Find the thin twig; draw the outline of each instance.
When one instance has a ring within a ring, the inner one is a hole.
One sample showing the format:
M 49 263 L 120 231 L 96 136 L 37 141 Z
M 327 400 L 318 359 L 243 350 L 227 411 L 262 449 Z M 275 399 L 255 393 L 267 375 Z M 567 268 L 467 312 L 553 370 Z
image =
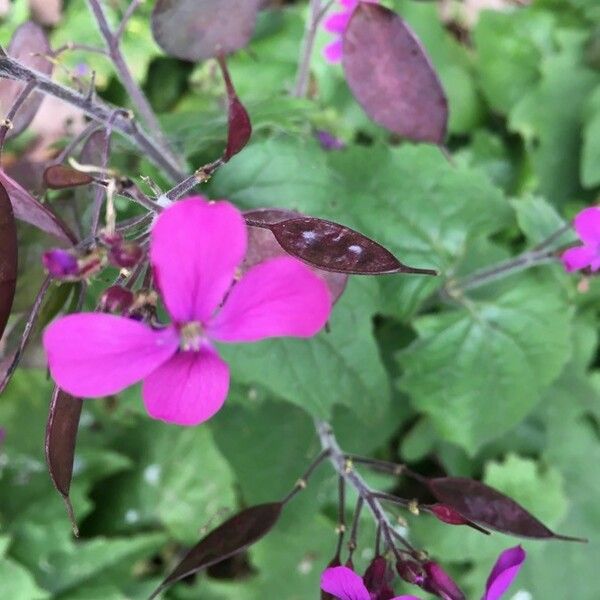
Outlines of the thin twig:
M 120 43 L 123 37 L 126 28 L 129 21 L 137 9 L 145 0 L 133 0 L 126 9 L 124 13 L 121 21 L 114 34 L 114 37 L 118 44 Z
M 44 75 L 26 67 L 10 57 L 0 57 L 0 77 L 12 79 L 26 82 L 35 81 L 37 90 L 45 94 L 53 96 L 79 109 L 98 122 L 107 125 L 115 108 L 100 100 L 89 98 L 71 89 L 53 81 Z M 115 120 L 113 125 L 114 129 L 127 137 L 137 146 L 139 150 L 164 171 L 167 176 L 174 181 L 180 181 L 186 177 L 185 173 L 176 162 L 166 154 L 164 148 L 145 132 L 137 127 L 136 122 L 123 110 Z
M 379 527 L 385 541 L 399 559 L 401 555 L 394 542 L 394 538 L 398 539 L 403 546 L 411 553 L 418 554 L 415 548 L 395 530 L 387 514 L 374 493 L 359 473 L 356 472 L 346 457 L 347 455 L 341 450 L 329 423 L 317 420 L 315 424 L 322 448 L 330 451 L 329 458 L 337 473 L 345 479 L 347 483 L 353 487 L 368 507 Z
M 88 0 L 88 4 L 96 20 L 99 30 L 105 41 L 107 50 L 122 83 L 145 124 L 156 134 L 164 151 L 179 168 L 183 170 L 182 160 L 174 153 L 170 146 L 159 122 L 147 98 L 135 80 L 125 60 L 120 48 L 120 41 L 128 21 L 137 7 L 137 2 L 130 6 L 131 12 L 126 14 L 118 29 L 117 33 L 113 33 L 109 24 L 100 0 Z
M 291 500 L 296 494 L 305 489 L 312 474 L 323 461 L 328 458 L 330 453 L 329 450 L 323 450 L 309 466 L 305 472 L 297 481 L 291 492 L 282 500 L 282 504 L 285 504 Z
M 325 11 L 322 10 L 322 0 L 310 0 L 309 11 L 306 26 L 305 35 L 303 40 L 294 90 L 292 95 L 301 98 L 305 97 L 307 93 L 310 73 L 310 69 L 316 36 L 319 24 L 323 16 Z
M 73 137 L 65 147 L 56 157 L 52 162 L 52 164 L 61 164 L 71 155 L 79 144 L 95 133 L 99 128 L 98 122 L 92 121 L 81 131 L 74 137 Z

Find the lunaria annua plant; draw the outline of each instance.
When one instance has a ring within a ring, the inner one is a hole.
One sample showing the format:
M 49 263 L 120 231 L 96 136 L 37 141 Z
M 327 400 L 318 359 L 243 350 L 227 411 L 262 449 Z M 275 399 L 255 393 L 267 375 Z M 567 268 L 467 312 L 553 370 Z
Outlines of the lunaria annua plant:
M 46 430 L 46 457 L 52 481 L 66 503 L 75 533 L 77 525 L 70 497 L 78 427 L 85 398 L 105 398 L 143 380 L 141 395 L 149 416 L 172 425 L 198 426 L 215 415 L 227 400 L 230 387 L 229 345 L 278 337 L 302 338 L 289 346 L 292 352 L 317 335 L 326 340 L 344 303 L 347 278 L 388 275 L 388 285 L 401 286 L 400 277 L 429 278 L 438 275 L 436 256 L 409 267 L 402 256 L 361 232 L 360 218 L 349 225 L 331 220 L 332 214 L 310 214 L 310 203 L 294 199 L 279 207 L 270 200 L 238 203 L 237 197 L 210 199 L 197 190 L 246 148 L 253 136 L 250 115 L 236 91 L 226 60 L 249 44 L 265 3 L 247 0 L 156 0 L 148 23 L 159 46 L 171 57 L 218 66 L 223 80 L 227 129 L 224 148 L 204 164 L 190 165 L 159 120 L 124 57 L 120 42 L 141 1 L 131 1 L 117 27 L 112 26 L 102 0 L 87 0 L 105 47 L 68 46 L 52 49 L 43 29 L 31 22 L 19 27 L 0 59 L 0 102 L 5 114 L 0 144 L 26 130 L 47 95 L 86 114 L 85 127 L 50 157 L 43 174 L 42 190 L 67 190 L 73 207 L 86 195 L 93 197 L 83 219 L 73 219 L 67 203 L 42 202 L 4 170 L 0 171 L 0 335 L 9 323 L 17 279 L 18 246 L 16 220 L 24 221 L 54 238 L 39 257 L 47 274 L 18 340 L 12 337 L 2 364 L 0 387 L 4 391 L 40 322 L 50 375 L 56 384 Z M 176 582 L 240 554 L 268 534 L 297 495 L 304 491 L 318 466 L 328 464 L 338 480 L 337 539 L 329 558 L 320 564 L 322 597 L 343 600 L 416 599 L 424 591 L 446 600 L 466 598 L 457 584 L 426 551 L 413 545 L 407 523 L 396 514 L 399 508 L 412 518 L 424 513 L 451 527 L 472 528 L 484 537 L 492 531 L 539 540 L 573 540 L 554 532 L 509 496 L 475 479 L 419 473 L 405 465 L 354 455 L 340 447 L 333 425 L 313 413 L 320 450 L 287 496 L 245 508 L 209 532 L 174 560 L 171 571 L 150 597 L 156 597 Z M 287 93 L 302 100 L 310 93 L 313 50 L 322 26 L 337 37 L 324 51 L 328 60 L 340 62 L 349 89 L 368 117 L 399 140 L 436 146 L 445 153 L 449 106 L 441 82 L 418 37 L 398 14 L 376 2 L 345 1 L 328 13 L 329 3 L 311 0 L 295 85 Z M 76 75 L 72 86 L 61 84 L 60 57 L 77 49 L 109 58 L 133 108 L 110 105 L 95 93 L 93 76 L 86 84 Z M 600 212 L 592 207 L 579 215 L 574 224 L 583 244 L 561 255 L 567 269 L 599 270 Z M 511 271 L 559 259 L 558 232 L 525 256 L 474 273 L 461 282 L 462 293 Z M 526 558 L 518 545 L 502 552 L 492 569 L 482 599 L 498 599 L 505 593 Z M 371 538 L 369 567 L 360 575 L 354 565 L 361 527 Z M 381 492 L 361 470 L 376 470 L 410 483 Z M 113 148 L 123 140 L 144 160 L 113 161 Z M 326 151 L 344 153 L 345 144 L 324 130 L 317 133 Z M 63 299 L 50 315 L 41 313 L 50 294 Z M 447 298 L 458 294 L 448 279 L 442 291 Z M 351 526 L 345 521 L 350 498 L 354 500 Z M 235 352 L 252 353 L 254 347 L 243 345 Z M 332 206 L 345 198 L 331 198 Z

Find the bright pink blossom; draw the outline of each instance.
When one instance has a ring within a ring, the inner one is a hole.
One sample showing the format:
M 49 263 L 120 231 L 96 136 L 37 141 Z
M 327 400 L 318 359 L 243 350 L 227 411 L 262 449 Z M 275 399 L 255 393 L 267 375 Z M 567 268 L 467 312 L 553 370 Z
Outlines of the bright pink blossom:
M 324 29 L 330 33 L 334 34 L 336 39 L 328 44 L 324 49 L 323 53 L 326 60 L 332 63 L 336 63 L 342 61 L 343 47 L 343 42 L 342 37 L 348 25 L 353 12 L 359 3 L 359 0 L 338 0 L 343 7 L 339 12 L 335 12 L 328 16 L 324 23 Z M 380 0 L 362 0 L 365 2 L 374 3 L 378 3 Z
M 516 577 L 526 557 L 526 553 L 520 545 L 501 552 L 488 578 L 485 592 L 481 600 L 498 600 L 502 597 Z M 345 567 L 336 567 L 325 570 L 321 579 L 321 589 L 333 595 L 339 600 L 373 600 L 372 594 L 367 588 L 362 578 L 351 570 Z M 444 600 L 452 600 L 465 597 L 448 575 L 435 563 L 430 562 L 425 564 L 426 580 L 421 586 Z M 419 600 L 417 596 L 406 595 L 393 598 L 392 600 Z
M 600 208 L 596 207 L 591 207 L 585 209 L 578 213 L 574 220 L 574 227 L 577 234 L 583 243 L 582 245 L 566 250 L 561 257 L 566 270 L 570 272 L 581 269 L 588 268 L 593 272 L 600 270 Z
M 242 215 L 233 205 L 224 201 L 209 203 L 200 198 L 191 198 L 172 205 L 158 217 L 151 234 L 150 258 L 157 284 L 173 324 L 157 329 L 129 318 L 99 313 L 85 313 L 70 315 L 57 320 L 46 329 L 43 340 L 52 376 L 61 388 L 77 397 L 99 397 L 115 394 L 138 381 L 143 380 L 142 394 L 147 411 L 154 418 L 182 425 L 195 425 L 208 419 L 220 409 L 228 393 L 229 369 L 215 349 L 213 342 L 250 342 L 278 336 L 308 337 L 316 334 L 325 324 L 330 314 L 331 302 L 326 284 L 305 265 L 290 257 L 273 258 L 252 268 L 235 284 L 234 276 L 245 255 L 247 246 L 247 229 Z

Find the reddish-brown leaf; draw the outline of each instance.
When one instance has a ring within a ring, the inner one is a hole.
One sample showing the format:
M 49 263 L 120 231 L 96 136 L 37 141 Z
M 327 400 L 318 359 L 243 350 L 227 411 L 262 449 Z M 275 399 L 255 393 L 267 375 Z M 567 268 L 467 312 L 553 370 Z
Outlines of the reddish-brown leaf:
M 152 16 L 152 29 L 155 40 L 170 55 L 193 62 L 232 53 L 247 45 L 253 34 L 261 0 L 157 0 Z
M 399 15 L 380 5 L 361 2 L 355 11 L 345 32 L 343 43 L 343 66 L 350 89 L 369 117 L 392 132 L 411 140 L 442 144 L 446 135 L 448 116 L 448 104 L 442 85 L 425 51 L 417 37 Z
M 50 475 L 54 485 L 63 498 L 69 515 L 74 533 L 78 536 L 78 529 L 69 495 L 72 478 L 74 458 L 77 434 L 82 408 L 82 400 L 74 398 L 55 386 L 51 403 L 47 424 L 45 446 L 46 457 Z
M 151 596 L 150 600 L 154 598 L 172 584 L 201 570 L 211 566 L 243 551 L 256 542 L 269 532 L 278 520 L 283 506 L 281 502 L 275 502 L 250 507 L 233 516 L 215 529 L 194 546 Z
M 26 66 L 44 74 L 50 76 L 53 70 L 53 63 L 46 58 L 51 51 L 47 37 L 43 29 L 38 25 L 32 22 L 26 22 L 15 31 L 8 47 L 7 54 Z M 7 138 L 16 136 L 24 130 L 32 120 L 37 112 L 43 99 L 43 94 L 33 91 L 19 109 L 12 122 L 12 127 L 7 134 Z M 0 114 L 6 115 L 26 84 L 22 82 L 8 79 L 0 79 Z
M 433 495 L 441 502 L 457 511 L 462 517 L 501 532 L 527 538 L 546 539 L 558 539 L 570 541 L 586 541 L 581 539 L 556 534 L 514 500 L 498 491 L 478 481 L 461 477 L 445 477 L 428 480 L 428 486 Z
M 301 217 L 276 222 L 268 226 L 281 246 L 290 254 L 323 270 L 349 274 L 371 275 L 399 273 L 437 275 L 436 271 L 429 269 L 414 268 L 401 263 L 394 255 L 381 245 L 360 233 L 348 227 L 329 221 L 312 217 Z
M 0 338 L 2 338 L 11 310 L 15 293 L 18 264 L 18 249 L 16 225 L 10 198 L 5 188 L 0 184 Z
M 76 187 L 91 184 L 94 180 L 89 174 L 61 165 L 52 165 L 45 170 L 44 175 L 44 181 L 47 187 L 53 189 L 60 189 Z
M 244 148 L 250 139 L 252 132 L 252 127 L 249 115 L 237 95 L 234 87 L 224 58 L 219 56 L 219 62 L 226 88 L 228 100 L 228 130 L 227 145 L 223 157 L 223 161 L 227 162 Z
M 11 200 L 14 216 L 18 219 L 26 222 L 49 234 L 54 236 L 63 241 L 72 244 L 77 242 L 77 238 L 70 230 L 65 223 L 48 208 L 37 200 L 16 182 L 0 169 L 0 182 L 6 189 Z

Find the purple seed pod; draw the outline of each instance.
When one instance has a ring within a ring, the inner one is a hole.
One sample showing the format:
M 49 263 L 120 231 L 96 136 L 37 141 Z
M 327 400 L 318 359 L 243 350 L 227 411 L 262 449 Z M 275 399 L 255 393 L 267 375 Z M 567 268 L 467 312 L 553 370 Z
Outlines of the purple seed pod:
M 423 567 L 427 575 L 427 579 L 422 587 L 427 591 L 431 592 L 444 600 L 465 600 L 465 596 L 458 586 L 446 572 L 435 562 L 429 561 L 424 564 Z
M 42 262 L 44 267 L 48 274 L 57 279 L 63 279 L 78 278 L 80 270 L 77 257 L 72 253 L 66 250 L 58 249 L 54 249 L 44 252 L 42 258 Z
M 134 295 L 132 291 L 120 286 L 115 285 L 108 288 L 103 294 L 100 301 L 101 310 L 105 312 L 110 312 L 122 314 L 126 312 L 134 304 Z

